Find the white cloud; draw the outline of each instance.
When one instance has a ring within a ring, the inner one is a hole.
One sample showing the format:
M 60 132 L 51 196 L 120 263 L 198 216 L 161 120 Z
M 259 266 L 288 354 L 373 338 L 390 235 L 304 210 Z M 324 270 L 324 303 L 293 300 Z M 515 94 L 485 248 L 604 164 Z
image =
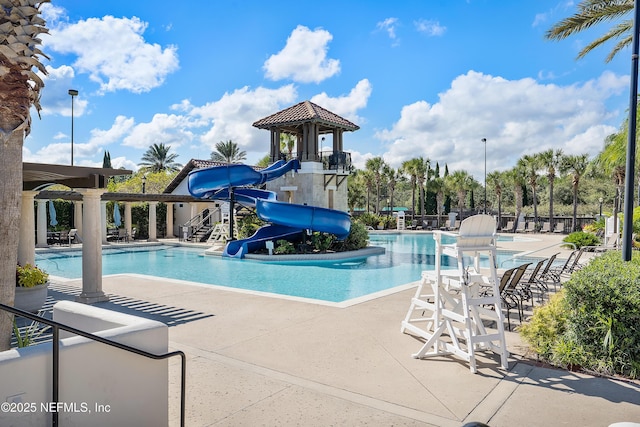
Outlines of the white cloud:
M 257 160 L 269 152 L 269 132 L 252 127 L 252 123 L 286 107 L 295 101 L 297 94 L 293 85 L 287 85 L 277 89 L 269 89 L 261 87 L 254 90 L 244 87 L 231 93 L 226 93 L 217 101 L 211 102 L 199 107 L 194 107 L 189 115 L 210 121 L 212 127 L 200 138 L 212 152 L 217 142 L 231 139 L 238 144 L 241 149 L 247 151 L 248 160 Z
M 146 92 L 162 84 L 167 75 L 178 69 L 177 47 L 173 46 L 163 48 L 159 45 L 147 43 L 142 36 L 148 25 L 137 17 L 129 18 L 116 18 L 112 16 L 105 16 L 101 18 L 91 18 L 71 24 L 62 22 L 51 27 L 50 36 L 45 39 L 46 48 L 60 53 L 78 55 L 73 65 L 80 73 L 88 73 L 91 80 L 99 84 L 101 92 L 110 92 L 118 90 L 126 90 L 136 93 Z
M 56 68 L 46 65 L 47 75 L 39 74 L 45 83 L 45 87 L 42 92 L 41 103 L 42 108 L 41 113 L 43 115 L 59 114 L 67 117 L 71 116 L 72 101 L 68 91 L 72 86 L 73 79 L 75 74 L 73 68 L 65 65 Z M 80 117 L 86 113 L 88 102 L 81 93 L 73 99 L 73 110 L 74 117 Z
M 389 37 L 394 40 L 397 39 L 396 29 L 396 25 L 398 25 L 398 19 L 394 17 L 390 17 L 385 19 L 386 20 L 381 21 L 376 24 L 377 29 L 384 31 L 386 31 Z
M 328 44 L 333 37 L 328 31 L 321 29 L 312 30 L 300 24 L 290 35 L 284 48 L 279 52 L 271 56 L 263 65 L 266 77 L 274 81 L 289 78 L 295 82 L 308 83 L 318 83 L 337 74 L 340 70 L 340 64 L 339 60 L 327 58 Z
M 429 36 L 440 36 L 444 34 L 446 30 L 446 27 L 441 25 L 438 21 L 420 19 L 414 22 L 414 26 L 418 32 L 423 33 Z
M 372 91 L 372 86 L 368 79 L 363 79 L 357 83 L 354 87 L 347 96 L 331 97 L 324 92 L 312 97 L 311 101 L 353 122 L 359 126 L 365 121 L 357 115 L 357 111 L 366 107 L 367 103 Z
M 74 150 L 74 165 L 95 166 L 102 166 L 102 157 L 99 162 L 87 159 L 95 158 L 96 154 L 108 148 L 109 145 L 119 142 L 132 129 L 134 122 L 133 118 L 127 118 L 123 116 L 118 116 L 115 120 L 111 128 L 107 130 L 93 129 L 89 141 L 84 142 L 74 139 L 73 152 Z M 71 150 L 71 143 L 68 135 L 58 133 L 54 138 L 62 141 L 44 146 L 34 153 L 29 150 L 30 139 L 26 139 L 23 151 L 23 156 L 25 161 L 58 164 L 70 164 Z
M 378 132 L 377 137 L 389 145 L 383 158 L 397 168 L 404 160 L 423 155 L 442 166 L 447 163 L 450 171 L 464 168 L 482 182 L 484 146 L 480 140 L 487 137 L 487 170 L 492 171 L 510 169 L 522 154 L 539 152 L 549 148 L 563 148 L 567 154 L 595 154 L 601 149 L 606 136 L 616 131 L 615 127 L 604 124 L 612 117 L 603 104 L 608 98 L 621 94 L 628 88 L 628 77 L 605 72 L 597 79 L 569 86 L 541 84 L 533 79 L 509 80 L 471 71 L 454 79 L 450 89 L 440 95 L 435 105 L 422 100 L 403 107 L 399 120 L 389 129 Z
M 207 123 L 203 121 L 197 121 L 184 115 L 166 114 L 159 113 L 154 115 L 150 122 L 137 124 L 123 140 L 123 145 L 146 150 L 150 145 L 162 143 L 171 147 L 175 151 L 179 146 L 187 144 L 196 138 L 192 129 L 200 127 Z

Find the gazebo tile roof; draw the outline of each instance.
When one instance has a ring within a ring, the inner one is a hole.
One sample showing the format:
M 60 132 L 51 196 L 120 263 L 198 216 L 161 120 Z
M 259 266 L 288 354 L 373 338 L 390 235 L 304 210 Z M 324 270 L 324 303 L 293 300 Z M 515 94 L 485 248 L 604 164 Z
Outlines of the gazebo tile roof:
M 358 130 L 359 126 L 340 116 L 310 101 L 303 101 L 293 106 L 280 111 L 253 123 L 254 127 L 266 129 L 277 126 L 296 124 L 307 122 L 321 122 L 328 125 L 352 131 Z

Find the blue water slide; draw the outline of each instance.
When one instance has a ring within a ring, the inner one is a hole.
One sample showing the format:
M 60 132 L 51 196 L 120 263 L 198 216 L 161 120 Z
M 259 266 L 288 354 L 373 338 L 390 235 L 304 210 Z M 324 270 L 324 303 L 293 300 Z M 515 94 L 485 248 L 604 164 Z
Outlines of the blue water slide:
M 299 160 L 295 159 L 287 162 L 280 161 L 260 171 L 257 171 L 251 167 L 243 164 L 232 164 L 201 169 L 190 172 L 187 178 L 188 189 L 191 195 L 198 198 L 208 198 L 218 190 L 231 187 L 239 187 L 251 185 L 259 185 L 265 182 L 279 177 L 285 174 L 289 171 L 299 169 L 300 165 Z
M 281 176 L 291 170 L 297 170 L 300 166 L 298 160 L 292 160 L 287 162 L 279 161 L 259 172 L 244 164 L 233 164 L 196 170 L 189 173 L 187 181 L 189 191 L 194 197 L 226 200 L 230 200 L 230 188 L 234 186 L 233 193 L 234 201 L 256 209 L 256 214 L 264 221 L 272 223 L 273 227 L 266 226 L 247 239 L 229 242 L 224 255 L 242 257 L 247 252 L 264 246 L 264 241 L 290 237 L 303 230 L 307 229 L 335 234 L 340 241 L 348 236 L 350 228 L 350 216 L 346 212 L 312 206 L 291 204 L 277 201 L 275 192 L 243 187 L 250 185 L 258 185 Z
M 285 225 L 300 229 L 308 229 L 335 234 L 339 240 L 344 240 L 349 234 L 351 219 L 348 213 L 341 211 L 318 207 L 304 205 L 300 205 L 277 201 L 271 201 L 260 199 L 256 199 L 256 214 L 264 221 Z
M 274 224 L 269 224 L 260 228 L 250 237 L 243 239 L 235 240 L 228 242 L 224 250 L 223 255 L 229 257 L 242 258 L 245 254 L 265 247 L 265 242 L 269 241 L 286 240 L 299 240 L 304 231 L 298 228 L 294 228 L 282 225 Z

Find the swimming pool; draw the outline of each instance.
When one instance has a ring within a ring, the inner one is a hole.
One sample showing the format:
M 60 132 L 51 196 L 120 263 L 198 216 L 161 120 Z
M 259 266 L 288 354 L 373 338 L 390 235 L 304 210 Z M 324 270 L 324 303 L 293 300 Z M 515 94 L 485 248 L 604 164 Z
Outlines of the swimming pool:
M 370 245 L 385 247 L 385 254 L 354 260 L 306 262 L 296 266 L 289 263 L 265 262 L 224 258 L 203 255 L 204 248 L 160 246 L 110 248 L 103 250 L 103 275 L 134 273 L 249 290 L 334 302 L 342 302 L 420 280 L 422 271 L 434 269 L 435 259 L 435 244 L 431 233 L 415 234 L 371 234 Z M 82 260 L 80 251 L 37 252 L 36 264 L 52 275 L 72 279 L 82 277 Z M 500 253 L 499 262 L 512 257 L 513 253 Z M 448 258 L 443 263 L 448 264 L 454 261 Z

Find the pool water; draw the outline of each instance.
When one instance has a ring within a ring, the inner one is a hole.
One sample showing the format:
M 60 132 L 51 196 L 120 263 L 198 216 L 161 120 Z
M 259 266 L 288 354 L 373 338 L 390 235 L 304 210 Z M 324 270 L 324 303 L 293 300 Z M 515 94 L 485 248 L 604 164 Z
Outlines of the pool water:
M 214 256 L 204 256 L 201 248 L 161 246 L 111 248 L 103 250 L 103 275 L 134 273 L 215 285 L 335 302 L 341 302 L 416 281 L 420 279 L 423 270 L 433 270 L 435 262 L 435 243 L 431 234 L 371 234 L 370 245 L 385 247 L 385 254 L 350 260 L 309 262 L 298 264 L 231 259 Z M 80 251 L 37 253 L 36 264 L 52 275 L 72 279 L 82 277 L 82 260 Z M 443 265 L 453 265 L 454 260 L 447 257 L 443 261 Z M 513 253 L 502 254 L 502 259 L 511 258 Z

